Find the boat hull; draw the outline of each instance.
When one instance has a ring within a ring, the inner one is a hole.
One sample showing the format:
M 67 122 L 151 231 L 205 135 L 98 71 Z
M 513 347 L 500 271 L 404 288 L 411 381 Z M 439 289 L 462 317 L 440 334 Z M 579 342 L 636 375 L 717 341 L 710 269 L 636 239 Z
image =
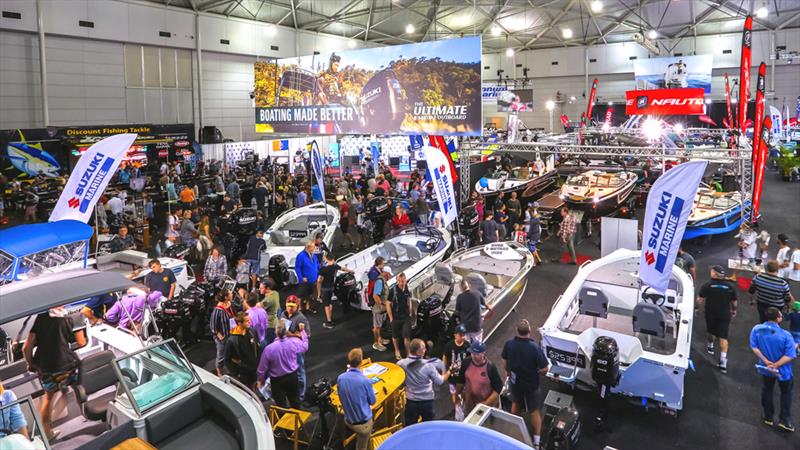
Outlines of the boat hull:
M 635 187 L 635 183 L 631 182 L 614 193 L 606 196 L 596 202 L 591 198 L 583 198 L 579 199 L 571 196 L 566 196 L 563 199 L 570 209 L 575 209 L 583 211 L 592 216 L 603 216 L 611 213 L 615 211 L 629 199 Z
M 739 229 L 742 220 L 740 207 L 736 207 L 717 216 L 712 218 L 687 224 L 683 239 L 687 240 L 699 237 L 723 234 Z

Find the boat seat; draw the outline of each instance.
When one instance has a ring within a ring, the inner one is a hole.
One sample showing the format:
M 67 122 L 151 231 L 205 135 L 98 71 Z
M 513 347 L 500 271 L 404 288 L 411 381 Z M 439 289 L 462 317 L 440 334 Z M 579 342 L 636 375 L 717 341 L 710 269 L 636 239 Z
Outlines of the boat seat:
M 485 278 L 481 275 L 477 273 L 468 273 L 465 277 L 470 287 L 470 289 L 479 293 L 485 298 L 491 293 L 490 285 L 487 283 Z
M 117 384 L 118 379 L 111 363 L 116 358 L 112 351 L 103 351 L 89 355 L 79 361 L 78 368 L 78 378 L 77 383 L 73 388 L 82 414 L 86 419 L 94 421 L 105 421 L 109 402 L 114 400 L 116 392 L 112 390 L 91 398 L 92 395 Z
M 587 287 L 582 287 L 579 296 L 579 314 L 600 318 L 607 318 L 609 302 L 607 297 L 603 291 L 595 288 Z
M 638 303 L 634 308 L 632 312 L 633 330 L 636 333 L 640 333 L 645 334 L 659 338 L 665 338 L 666 334 L 666 324 L 667 320 L 663 309 L 653 304 L 647 303 Z
M 444 263 L 437 263 L 434 267 L 434 277 L 435 281 L 441 284 L 448 286 L 453 285 L 456 281 L 456 275 L 448 265 Z
M 423 258 L 422 252 L 416 246 L 407 244 L 401 244 L 405 251 L 408 259 L 416 262 Z
M 390 259 L 392 259 L 400 261 L 404 261 L 408 259 L 405 249 L 397 245 L 390 241 L 384 241 L 383 245 L 389 255 Z
M 290 239 L 286 233 L 282 230 L 276 230 L 271 232 L 270 236 L 270 240 L 275 244 L 281 246 L 288 245 Z

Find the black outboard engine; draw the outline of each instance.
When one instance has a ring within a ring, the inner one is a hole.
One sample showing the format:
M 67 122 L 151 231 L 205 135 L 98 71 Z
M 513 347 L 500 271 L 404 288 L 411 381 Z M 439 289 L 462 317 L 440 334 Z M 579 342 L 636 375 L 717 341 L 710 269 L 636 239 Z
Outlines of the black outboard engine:
M 285 257 L 279 254 L 271 257 L 268 264 L 268 275 L 275 283 L 275 289 L 279 289 L 287 285 L 289 281 L 289 271 L 288 264 Z
M 384 69 L 373 76 L 364 86 L 361 91 L 360 98 L 366 125 L 379 122 L 383 125 L 387 124 L 393 127 L 398 127 L 404 119 L 405 114 L 402 88 L 394 72 L 389 69 Z
M 578 411 L 574 407 L 573 397 L 567 394 L 551 390 L 548 393 L 544 402 L 542 426 L 542 443 L 541 448 L 544 450 L 572 450 L 576 448 L 580 436 L 581 428 L 581 424 Z
M 180 296 L 169 300 L 164 300 L 159 309 L 153 312 L 163 339 L 176 338 L 183 344 L 191 344 L 201 337 L 210 336 L 207 326 L 210 312 L 215 303 L 214 296 L 219 288 L 205 283 L 194 283 L 182 292 Z
M 461 237 L 465 239 L 465 248 L 470 247 L 472 243 L 479 243 L 478 228 L 481 219 L 474 206 L 467 206 L 460 211 L 458 218 Z
M 449 298 L 452 294 L 453 288 L 451 287 L 443 299 L 439 294 L 434 293 L 426 299 L 420 302 L 417 309 L 417 318 L 416 322 L 417 326 L 414 335 L 434 344 L 434 347 L 445 342 L 452 334 L 449 329 L 451 324 L 449 313 L 445 309 L 446 304 L 445 300 Z
M 373 242 L 381 242 L 384 238 L 384 229 L 386 220 L 388 220 L 392 213 L 389 202 L 385 197 L 382 196 L 378 197 L 374 197 L 366 202 L 366 213 L 368 217 L 373 224 Z
M 256 233 L 258 219 L 256 210 L 252 208 L 242 208 L 233 212 L 230 217 L 229 220 L 232 226 L 232 231 L 236 234 L 249 237 Z
M 612 387 L 617 385 L 619 378 L 619 351 L 617 343 L 613 338 L 606 336 L 600 336 L 595 341 L 593 345 L 591 361 L 591 370 L 592 378 L 597 384 Z
M 334 293 L 339 301 L 341 302 L 344 312 L 349 312 L 351 305 L 360 303 L 360 299 L 359 292 L 361 292 L 361 288 L 355 278 L 354 274 L 350 272 L 344 272 L 337 275 L 334 286 Z
M 186 260 L 190 253 L 192 249 L 187 245 L 181 243 L 177 243 L 164 250 L 163 254 L 166 257 L 177 259 Z
M 222 221 L 221 227 L 223 232 L 221 241 L 227 257 L 228 261 L 234 261 L 246 251 L 247 242 L 250 236 L 254 235 L 257 231 L 258 219 L 258 215 L 256 210 L 252 208 L 242 208 L 235 211 Z

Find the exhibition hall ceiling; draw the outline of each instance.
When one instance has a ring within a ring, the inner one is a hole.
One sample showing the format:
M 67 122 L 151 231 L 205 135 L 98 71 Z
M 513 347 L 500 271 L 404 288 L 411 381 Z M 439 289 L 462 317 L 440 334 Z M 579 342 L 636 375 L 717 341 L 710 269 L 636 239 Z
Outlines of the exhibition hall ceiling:
M 741 31 L 744 15 L 751 14 L 755 16 L 754 30 L 775 30 L 800 27 L 800 3 L 796 0 L 236 0 L 149 0 L 150 2 L 202 12 L 260 21 L 298 29 L 332 34 L 379 44 L 401 44 L 464 36 L 482 35 L 485 52 L 559 47 L 603 43 L 631 41 L 636 32 L 658 41 L 670 41 L 670 46 L 679 38 Z

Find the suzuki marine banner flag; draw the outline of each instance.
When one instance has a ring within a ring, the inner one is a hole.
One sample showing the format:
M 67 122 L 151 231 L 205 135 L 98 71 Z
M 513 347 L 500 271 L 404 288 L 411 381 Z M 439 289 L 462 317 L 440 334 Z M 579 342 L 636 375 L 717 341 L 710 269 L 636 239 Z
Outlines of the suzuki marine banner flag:
M 638 59 L 634 60 L 634 73 L 637 90 L 644 90 L 684 88 L 702 88 L 705 93 L 711 93 L 712 67 L 713 55 L 697 55 L 690 56 Z
M 380 134 L 384 135 L 421 134 L 477 136 L 481 134 L 482 95 L 481 76 L 481 37 L 469 37 L 410 44 L 362 49 L 256 62 L 254 95 L 256 132 L 265 133 L 342 134 Z
M 738 113 L 737 122 L 740 128 L 741 134 L 744 137 L 746 128 L 745 123 L 747 116 L 747 107 L 749 99 L 750 85 L 751 59 L 752 35 L 752 26 L 753 20 L 751 16 L 748 16 L 745 21 L 742 39 L 741 53 L 738 106 Z
M 662 293 L 667 289 L 672 269 L 694 201 L 695 196 L 708 162 L 704 160 L 694 160 L 677 165 L 658 178 L 651 188 L 648 195 L 643 230 L 639 277 L 643 283 Z
M 48 221 L 71 220 L 77 220 L 87 223 L 94 212 L 94 206 L 103 193 L 110 180 L 125 157 L 128 150 L 137 138 L 137 134 L 118 134 L 106 138 L 94 144 L 81 156 L 73 170 Z
M 311 149 L 310 154 L 311 164 L 323 202 L 325 198 L 324 181 L 324 161 L 320 149 L 315 139 L 310 145 Z
M 448 148 L 447 144 L 442 136 L 429 136 L 429 145 L 439 149 L 444 156 L 447 160 L 450 172 L 451 178 L 453 182 L 457 181 L 458 177 L 454 164 L 452 160 L 450 149 Z
M 432 180 L 443 221 L 445 227 L 455 220 L 457 216 L 456 204 L 454 186 L 454 182 L 450 175 L 449 162 L 447 158 L 442 151 L 432 146 L 424 146 L 423 150 L 425 154 L 427 162 L 427 171 L 430 178 Z
M 685 88 L 679 89 L 635 90 L 626 92 L 626 115 L 699 115 L 704 114 L 704 94 L 702 88 Z

